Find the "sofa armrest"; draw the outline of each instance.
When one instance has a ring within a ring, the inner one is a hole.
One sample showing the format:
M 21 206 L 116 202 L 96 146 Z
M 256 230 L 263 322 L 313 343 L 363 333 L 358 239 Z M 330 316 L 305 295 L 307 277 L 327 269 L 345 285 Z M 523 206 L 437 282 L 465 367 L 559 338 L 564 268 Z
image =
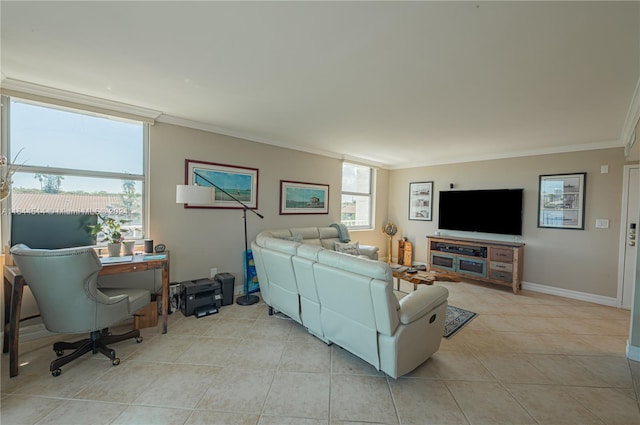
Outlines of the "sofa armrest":
M 422 317 L 443 303 L 447 301 L 448 295 L 448 290 L 441 286 L 425 286 L 411 293 L 400 300 L 399 320 L 403 324 L 408 324 Z
M 377 246 L 361 245 L 360 244 L 359 249 L 361 255 L 364 255 L 373 260 L 378 260 L 378 253 L 379 249 Z

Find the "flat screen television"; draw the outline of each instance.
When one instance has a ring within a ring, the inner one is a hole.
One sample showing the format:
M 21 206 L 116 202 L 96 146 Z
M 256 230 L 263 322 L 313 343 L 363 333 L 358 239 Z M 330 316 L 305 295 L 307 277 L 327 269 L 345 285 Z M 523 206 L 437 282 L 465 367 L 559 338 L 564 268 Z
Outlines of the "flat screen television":
M 439 229 L 462 231 L 512 235 L 522 235 L 522 219 L 523 189 L 495 189 L 491 190 L 456 190 L 439 192 Z
M 97 224 L 97 215 L 79 214 L 19 214 L 13 213 L 11 220 L 11 229 L 10 240 L 11 246 L 18 244 L 23 244 L 35 249 L 57 249 L 81 246 L 87 246 L 96 245 L 96 236 L 91 236 L 86 225 Z

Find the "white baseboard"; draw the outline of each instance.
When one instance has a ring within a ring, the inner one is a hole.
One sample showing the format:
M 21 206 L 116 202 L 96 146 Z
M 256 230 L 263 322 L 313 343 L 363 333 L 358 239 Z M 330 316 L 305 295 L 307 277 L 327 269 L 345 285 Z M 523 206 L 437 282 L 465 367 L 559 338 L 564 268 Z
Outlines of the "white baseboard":
M 627 339 L 626 353 L 626 357 L 631 360 L 638 361 L 640 362 L 640 347 L 639 347 L 631 345 Z
M 524 289 L 547 294 L 559 296 L 572 299 L 613 307 L 618 307 L 616 298 L 603 296 L 555 287 L 527 282 L 522 282 L 522 288 Z
M 618 302 L 616 298 L 603 296 L 577 291 L 544 285 L 528 282 L 522 282 L 522 288 L 524 289 L 547 294 L 559 296 L 572 299 L 613 307 L 619 307 Z M 414 262 L 413 265 L 420 265 L 422 264 L 426 266 L 426 263 Z

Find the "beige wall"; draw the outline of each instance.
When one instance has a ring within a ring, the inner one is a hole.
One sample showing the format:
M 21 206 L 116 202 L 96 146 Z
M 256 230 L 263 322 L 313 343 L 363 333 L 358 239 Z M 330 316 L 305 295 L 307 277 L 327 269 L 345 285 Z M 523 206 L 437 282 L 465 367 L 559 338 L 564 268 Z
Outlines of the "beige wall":
M 376 170 L 376 194 L 375 223 L 373 230 L 352 232 L 352 239 L 379 246 L 381 260 L 387 256 L 386 238 L 380 230 L 389 218 L 400 229 L 393 241 L 393 256 L 397 256 L 397 239 L 404 236 L 414 243 L 414 262 L 426 262 L 426 237 L 437 230 L 437 191 L 447 189 L 452 181 L 458 189 L 524 188 L 524 233 L 521 239 L 525 244 L 524 281 L 614 298 L 617 290 L 617 272 L 621 198 L 622 170 L 625 161 L 622 148 L 396 170 Z M 258 143 L 213 133 L 162 123 L 150 127 L 150 237 L 157 243 L 164 242 L 171 252 L 171 282 L 177 282 L 210 276 L 210 267 L 217 267 L 219 272 L 228 272 L 236 275 L 236 291 L 241 289 L 243 272 L 242 251 L 244 246 L 242 210 L 186 209 L 175 203 L 175 186 L 184 182 L 184 159 L 191 159 L 258 168 L 259 174 L 258 211 L 266 217 L 262 220 L 248 212 L 248 231 L 249 243 L 261 230 L 285 227 L 327 225 L 340 219 L 341 160 Z M 582 231 L 537 228 L 537 188 L 539 174 L 587 172 L 586 215 L 586 230 Z M 279 215 L 279 186 L 282 179 L 330 185 L 329 215 Z M 434 181 L 434 221 L 408 221 L 408 184 L 413 181 Z M 595 229 L 595 218 L 610 219 L 610 229 Z M 600 165 L 609 164 L 609 174 L 600 174 Z M 27 300 L 23 313 L 35 307 Z
M 186 209 L 175 203 L 175 186 L 184 183 L 185 159 L 189 159 L 258 168 L 258 210 L 264 217 L 263 221 L 248 211 L 247 220 L 249 244 L 261 230 L 305 226 L 327 225 L 340 220 L 341 184 L 342 164 L 341 160 L 253 142 L 223 135 L 168 124 L 158 123 L 150 128 L 150 236 L 156 243 L 163 242 L 171 252 L 171 281 L 177 282 L 209 276 L 211 267 L 217 267 L 219 272 L 228 272 L 236 275 L 236 288 L 242 284 L 243 274 L 242 252 L 244 248 L 244 235 L 242 210 L 211 209 Z M 287 180 L 326 184 L 330 186 L 329 215 L 279 215 L 279 200 L 280 180 Z M 379 223 L 386 219 L 388 171 L 380 170 L 376 184 L 379 190 L 376 218 Z M 382 238 L 381 232 L 371 231 L 352 232 L 352 239 L 365 244 L 381 244 Z
M 622 173 L 625 160 L 622 148 L 591 151 L 537 156 L 396 170 L 377 170 L 375 224 L 373 231 L 352 232 L 352 239 L 379 246 L 381 259 L 387 256 L 386 238 L 380 230 L 387 219 L 398 225 L 399 231 L 392 243 L 393 258 L 397 255 L 397 239 L 404 236 L 414 243 L 414 262 L 426 263 L 426 237 L 437 230 L 437 191 L 448 189 L 451 182 L 459 189 L 525 188 L 523 236 L 516 239 L 525 243 L 524 282 L 532 283 L 614 298 L 617 294 L 617 275 Z M 235 274 L 237 287 L 242 281 L 243 222 L 241 210 L 203 209 L 186 209 L 175 203 L 175 185 L 183 183 L 185 158 L 259 168 L 258 211 L 266 217 L 262 220 L 249 212 L 248 217 L 248 231 L 249 243 L 261 230 L 286 227 L 325 225 L 340 219 L 341 160 L 258 143 L 213 133 L 158 122 L 150 131 L 150 186 L 151 203 L 150 236 L 156 243 L 165 242 L 171 251 L 171 280 L 177 282 L 209 276 L 210 267 Z M 587 172 L 585 231 L 537 228 L 537 199 L 539 174 Z M 281 179 L 330 184 L 329 215 L 279 215 L 279 187 Z M 408 184 L 413 181 L 434 181 L 434 200 L 433 221 L 408 221 Z M 595 229 L 595 218 L 609 218 L 610 229 Z M 600 165 L 609 165 L 609 174 L 600 174 Z
M 426 235 L 432 235 L 437 230 L 438 216 L 438 191 L 449 189 L 449 184 L 454 183 L 456 189 L 524 188 L 523 236 L 519 238 L 502 238 L 525 242 L 523 280 L 527 282 L 613 298 L 617 297 L 617 276 L 621 204 L 622 174 L 625 161 L 623 148 L 601 150 L 537 156 L 416 168 L 392 171 L 390 177 L 389 218 L 399 226 L 398 237 L 405 236 L 414 243 L 414 262 L 426 262 Z M 537 228 L 537 203 L 539 174 L 587 172 L 585 231 L 542 228 Z M 408 186 L 411 181 L 434 181 L 433 221 L 408 221 Z M 595 218 L 609 219 L 610 227 L 606 229 L 595 229 Z M 473 237 L 473 233 L 447 232 L 452 235 Z M 609 174 L 601 174 L 600 165 L 609 165 Z

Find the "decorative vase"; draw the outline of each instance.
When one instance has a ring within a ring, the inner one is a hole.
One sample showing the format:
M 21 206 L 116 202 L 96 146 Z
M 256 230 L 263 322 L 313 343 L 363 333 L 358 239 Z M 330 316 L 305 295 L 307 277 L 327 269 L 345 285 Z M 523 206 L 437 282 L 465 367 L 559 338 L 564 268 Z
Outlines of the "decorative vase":
M 108 252 L 110 257 L 116 257 L 120 256 L 121 244 L 122 243 L 108 243 Z
M 135 247 L 135 241 L 125 241 L 122 243 L 123 247 L 123 254 L 124 256 L 128 256 L 133 255 L 134 245 Z

